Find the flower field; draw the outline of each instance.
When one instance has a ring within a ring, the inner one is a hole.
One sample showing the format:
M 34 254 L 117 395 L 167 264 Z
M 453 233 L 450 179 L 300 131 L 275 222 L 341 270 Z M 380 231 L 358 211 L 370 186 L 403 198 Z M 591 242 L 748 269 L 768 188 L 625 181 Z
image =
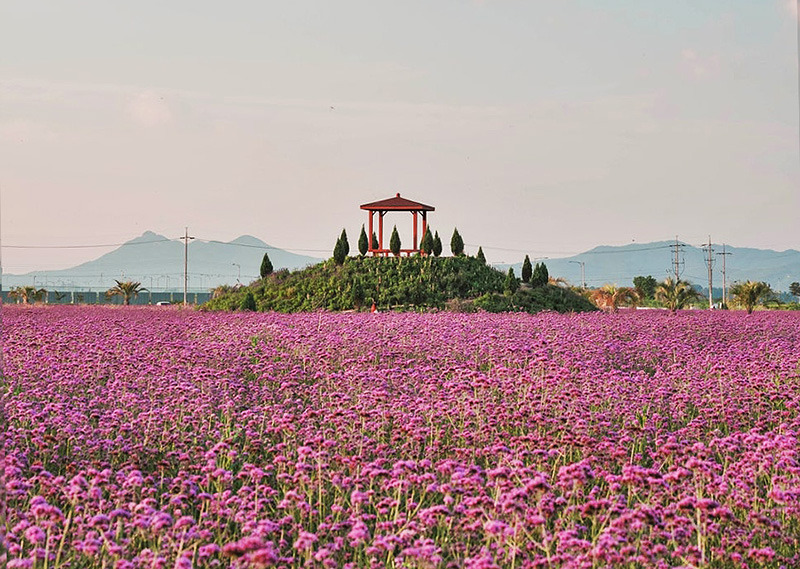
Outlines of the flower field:
M 613 314 L 318 314 L 206 313 L 170 309 L 77 307 L 7 307 L 3 309 L 5 371 L 3 390 L 7 566 L 52 568 L 327 567 L 800 567 L 800 316 L 795 313 L 687 312 L 675 315 L 655 311 Z

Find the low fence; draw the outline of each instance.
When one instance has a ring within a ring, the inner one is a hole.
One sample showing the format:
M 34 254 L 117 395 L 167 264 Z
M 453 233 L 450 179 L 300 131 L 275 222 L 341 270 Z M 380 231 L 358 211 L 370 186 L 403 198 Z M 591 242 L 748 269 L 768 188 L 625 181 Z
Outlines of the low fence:
M 104 291 L 77 290 L 65 292 L 49 291 L 37 302 L 56 305 L 75 304 L 122 305 L 124 300 L 119 296 L 107 298 Z M 163 292 L 153 292 L 145 291 L 130 300 L 130 305 L 155 305 L 159 303 L 181 304 L 183 300 L 183 291 Z M 212 295 L 210 292 L 188 292 L 187 297 L 188 304 L 199 305 L 204 303 L 210 299 Z M 22 301 L 16 298 L 9 298 L 9 291 L 1 291 L 0 296 L 4 304 L 14 304 Z M 29 302 L 34 302 L 31 298 Z

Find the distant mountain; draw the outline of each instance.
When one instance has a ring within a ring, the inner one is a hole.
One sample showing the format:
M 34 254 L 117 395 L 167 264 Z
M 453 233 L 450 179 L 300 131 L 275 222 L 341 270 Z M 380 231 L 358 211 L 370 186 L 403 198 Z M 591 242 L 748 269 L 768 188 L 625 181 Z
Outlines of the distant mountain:
M 599 287 L 608 282 L 622 286 L 632 286 L 633 277 L 651 275 L 660 281 L 674 273 L 674 241 L 663 241 L 643 244 L 633 244 L 622 246 L 600 246 L 572 257 L 547 259 L 543 261 L 547 266 L 550 276 L 566 278 L 571 284 L 577 285 L 581 283 L 581 263 L 583 261 L 587 287 Z M 725 259 L 727 285 L 737 281 L 755 280 L 768 282 L 775 291 L 788 291 L 790 283 L 800 281 L 800 250 L 778 251 L 727 246 Z M 683 279 L 706 288 L 708 283 L 707 256 L 701 247 L 681 243 L 679 271 Z M 722 289 L 722 246 L 714 244 L 713 287 Z M 516 275 L 520 275 L 522 262 L 513 265 Z
M 17 286 L 34 284 L 52 291 L 64 291 L 80 289 L 106 290 L 114 284 L 114 279 L 139 281 L 153 291 L 182 290 L 184 247 L 183 242 L 148 231 L 97 259 L 69 269 L 33 272 L 22 275 L 3 275 L 3 290 Z M 296 254 L 273 247 L 253 236 L 243 235 L 229 242 L 191 240 L 188 247 L 189 269 L 189 288 L 193 291 L 205 291 L 222 284 L 248 283 L 258 278 L 261 260 L 266 250 L 275 268 L 299 269 L 323 260 Z M 571 283 L 577 285 L 582 281 L 580 261 L 584 263 L 586 282 L 589 287 L 597 287 L 607 283 L 630 287 L 636 275 L 651 275 L 659 281 L 672 274 L 674 240 L 621 246 L 600 246 L 572 257 L 544 259 L 551 276 L 566 278 Z M 728 284 L 738 281 L 757 280 L 768 282 L 776 291 L 788 291 L 790 282 L 800 281 L 800 250 L 777 251 L 727 246 L 726 267 Z M 707 287 L 706 256 L 701 247 L 681 243 L 680 270 L 682 278 L 702 287 Z M 713 275 L 715 290 L 722 286 L 722 255 L 716 254 Z M 522 259 L 513 266 L 519 277 L 522 263 Z M 722 247 L 714 244 L 714 253 L 722 253 Z M 497 266 L 505 271 L 509 265 Z
M 147 230 L 142 235 L 127 242 L 116 249 L 96 259 L 68 269 L 47 271 L 36 271 L 21 275 L 3 275 L 3 288 L 7 290 L 15 286 L 34 284 L 38 287 L 62 291 L 80 289 L 106 290 L 114 285 L 114 279 L 140 281 L 145 287 L 154 291 L 169 290 L 183 290 L 184 244 L 179 240 L 172 240 Z M 221 284 L 235 284 L 239 281 L 246 284 L 258 278 L 263 252 L 268 252 L 275 271 L 281 268 L 298 269 L 318 262 L 322 259 L 296 254 L 273 247 L 252 236 L 244 235 L 230 242 L 208 241 L 190 241 L 188 247 L 188 264 L 189 288 L 194 291 L 205 291 Z

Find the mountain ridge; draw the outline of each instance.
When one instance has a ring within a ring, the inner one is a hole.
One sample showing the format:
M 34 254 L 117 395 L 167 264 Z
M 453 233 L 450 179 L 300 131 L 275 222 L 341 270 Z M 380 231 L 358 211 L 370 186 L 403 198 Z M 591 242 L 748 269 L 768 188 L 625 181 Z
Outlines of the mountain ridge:
M 96 258 L 66 269 L 33 271 L 23 274 L 3 274 L 3 289 L 9 289 L 15 286 L 33 285 L 51 290 L 106 290 L 114 285 L 114 280 L 136 280 L 154 291 L 181 290 L 183 286 L 184 244 L 180 239 L 172 239 L 149 230 L 127 241 L 115 249 Z M 298 254 L 274 247 L 251 235 L 242 235 L 231 241 L 193 240 L 188 243 L 189 288 L 194 291 L 205 291 L 224 284 L 230 285 L 249 282 L 258 278 L 260 265 L 264 252 L 268 252 L 274 269 L 298 269 L 323 260 Z
M 598 287 L 604 284 L 616 284 L 622 286 L 631 286 L 634 276 L 652 276 L 660 281 L 674 274 L 674 241 L 657 241 L 648 243 L 634 243 L 616 246 L 601 245 L 573 256 L 543 259 L 551 276 L 566 278 L 571 284 L 581 285 L 581 268 L 585 273 L 587 287 Z M 777 291 L 788 291 L 790 283 L 800 281 L 800 251 L 793 249 L 780 251 L 725 245 L 726 282 L 728 286 L 738 281 L 750 280 L 767 282 Z M 704 248 L 678 241 L 680 249 L 679 262 L 679 274 L 681 278 L 703 287 L 708 287 L 708 272 Z M 713 288 L 722 288 L 722 245 L 712 243 L 713 261 Z M 503 265 L 504 269 L 512 266 L 518 276 L 521 271 L 522 262 Z
M 66 269 L 3 275 L 3 288 L 7 290 L 15 286 L 33 285 L 51 290 L 67 290 L 74 289 L 105 290 L 114 285 L 114 280 L 137 280 L 154 290 L 182 290 L 184 243 L 148 230 L 98 258 Z M 284 268 L 294 270 L 319 262 L 323 259 L 293 253 L 272 246 L 251 234 L 243 234 L 228 242 L 212 240 L 195 240 L 189 242 L 189 288 L 196 291 L 207 290 L 223 284 L 245 284 L 257 278 L 263 253 L 268 252 L 275 271 Z M 676 242 L 667 240 L 623 245 L 599 245 L 574 256 L 544 259 L 551 276 L 565 278 L 574 285 L 581 285 L 581 262 L 584 268 L 587 286 L 598 287 L 608 283 L 631 286 L 633 277 L 651 275 L 660 281 L 674 272 L 673 248 Z M 776 291 L 788 291 L 790 282 L 800 281 L 800 251 L 793 249 L 777 250 L 726 246 L 726 284 L 746 280 L 767 281 Z M 682 278 L 701 286 L 707 286 L 707 270 L 703 248 L 679 241 L 682 259 L 679 269 Z M 722 286 L 722 255 L 715 254 L 714 288 Z M 505 270 L 510 266 L 520 276 L 522 260 L 517 263 L 495 265 Z M 715 253 L 722 253 L 721 245 L 711 245 Z

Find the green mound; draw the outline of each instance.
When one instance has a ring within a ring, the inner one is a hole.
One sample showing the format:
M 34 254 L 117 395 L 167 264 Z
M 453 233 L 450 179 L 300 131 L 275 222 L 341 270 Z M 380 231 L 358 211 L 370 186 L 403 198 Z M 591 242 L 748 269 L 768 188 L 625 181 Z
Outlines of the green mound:
M 480 259 L 464 256 L 454 257 L 349 257 L 340 265 L 331 260 L 293 272 L 281 270 L 247 286 L 223 291 L 202 307 L 208 310 L 229 310 L 252 309 L 251 296 L 255 301 L 255 309 L 259 311 L 298 312 L 322 309 L 336 311 L 369 309 L 374 302 L 379 310 L 414 310 L 445 309 L 467 311 L 480 309 L 492 312 L 553 310 L 563 312 L 595 310 L 594 306 L 586 299 L 570 290 L 550 285 L 533 288 L 521 288 L 512 294 L 504 293 L 506 274 L 489 267 Z

